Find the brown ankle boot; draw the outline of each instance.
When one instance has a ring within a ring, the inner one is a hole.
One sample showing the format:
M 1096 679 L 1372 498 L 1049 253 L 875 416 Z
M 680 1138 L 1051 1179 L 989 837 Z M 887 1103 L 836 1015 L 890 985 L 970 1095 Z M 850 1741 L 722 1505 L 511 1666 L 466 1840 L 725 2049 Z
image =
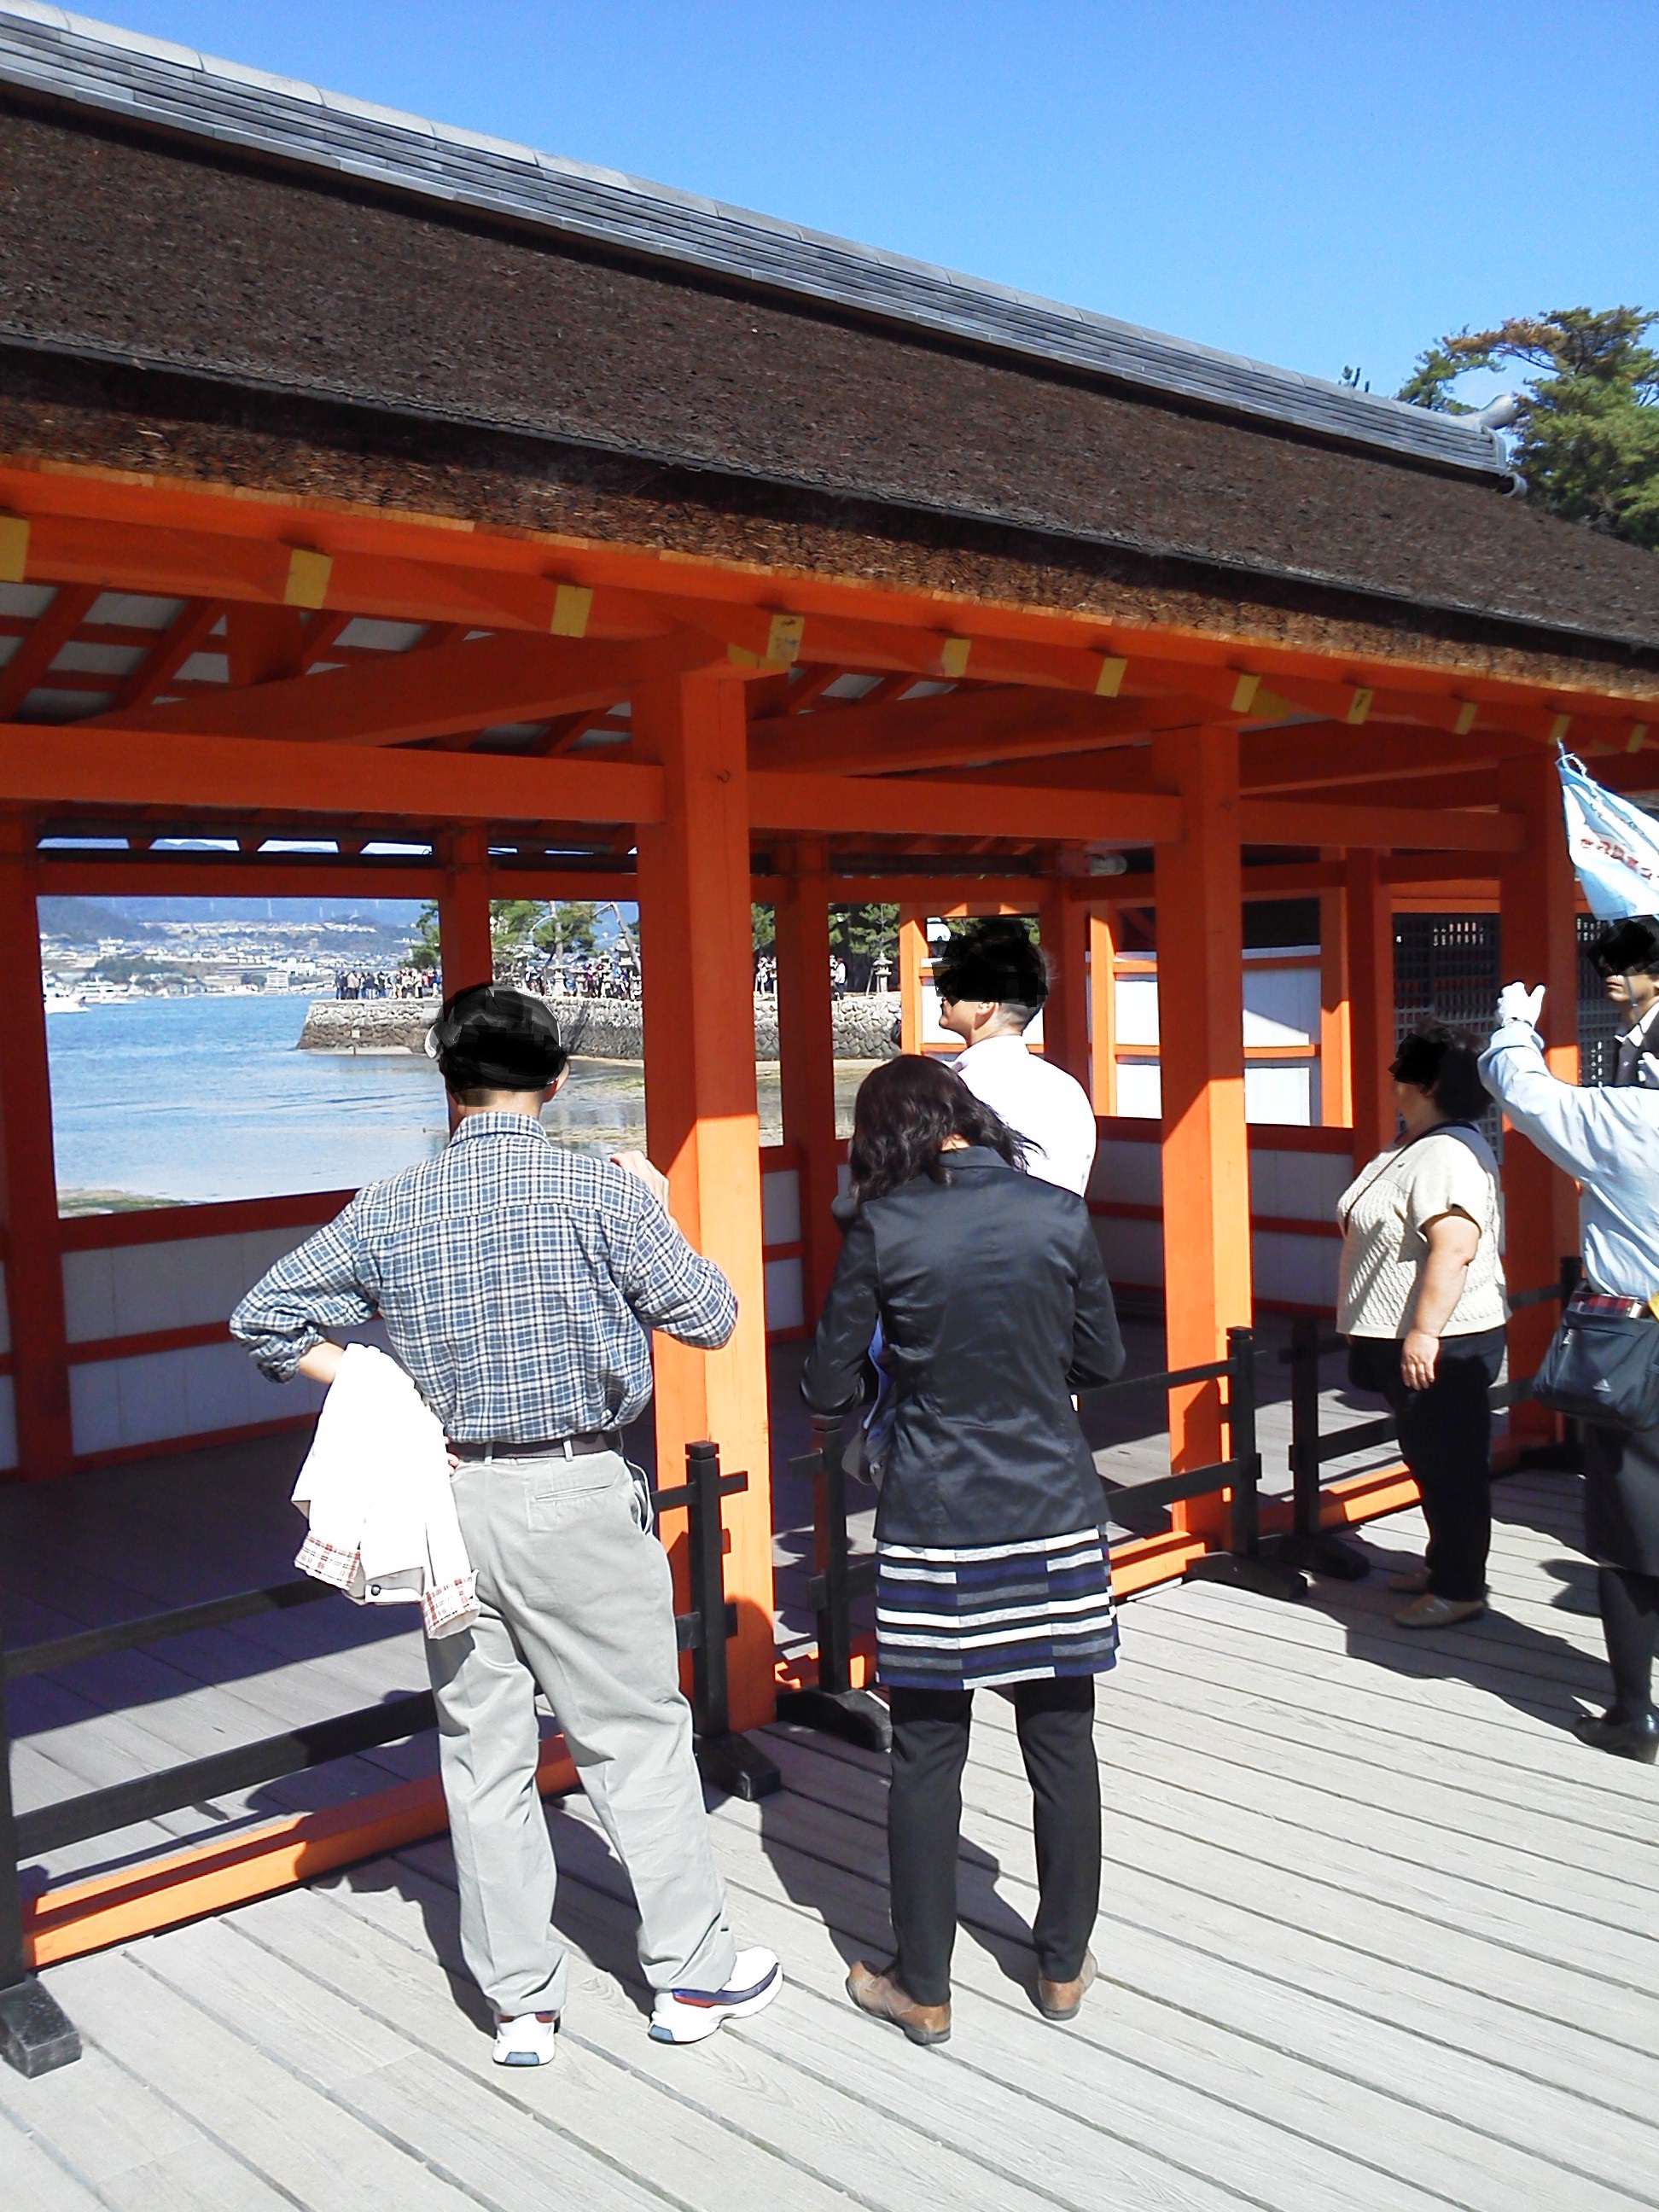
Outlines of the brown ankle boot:
M 892 1977 L 890 1970 L 876 1970 L 860 1961 L 852 1966 L 846 1981 L 847 1991 L 856 2007 L 872 2016 L 897 2025 L 911 2042 L 927 2046 L 948 2041 L 951 2033 L 951 2008 L 949 2002 L 930 2005 L 915 2002 Z
M 1067 2021 L 1078 2016 L 1084 1997 L 1097 1976 L 1097 1964 L 1091 1952 L 1086 1952 L 1078 1976 L 1073 1979 L 1060 1981 L 1038 1977 L 1036 2000 L 1038 2009 L 1047 2020 L 1058 2022 Z

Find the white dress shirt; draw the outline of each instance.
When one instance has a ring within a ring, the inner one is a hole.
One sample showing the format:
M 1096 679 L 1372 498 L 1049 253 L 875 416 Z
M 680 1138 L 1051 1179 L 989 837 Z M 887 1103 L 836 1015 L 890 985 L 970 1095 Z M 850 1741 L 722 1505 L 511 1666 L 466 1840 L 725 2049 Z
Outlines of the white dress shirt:
M 1644 1015 L 1620 1032 L 1616 1039 L 1617 1053 L 1613 1081 L 1618 1085 L 1640 1085 L 1648 1088 L 1659 1087 L 1659 1073 L 1653 1068 L 1651 1053 L 1644 1048 L 1659 1041 L 1653 1036 L 1655 1021 L 1659 1019 L 1659 1000 L 1656 1000 Z
M 1550 1073 L 1538 1034 L 1523 1020 L 1498 1027 L 1480 1061 L 1481 1075 L 1510 1120 L 1551 1161 L 1579 1181 L 1582 1249 L 1585 1274 L 1594 1290 L 1643 1301 L 1659 1291 L 1659 1179 L 1653 1169 L 1659 1154 L 1659 1092 L 1638 1085 L 1583 1088 L 1565 1084 Z
M 986 1038 L 967 1048 L 951 1065 L 971 1091 L 1028 1143 L 1028 1171 L 1081 1196 L 1086 1194 L 1097 1149 L 1098 1132 L 1093 1109 L 1083 1087 L 1069 1074 L 1030 1053 L 1022 1036 L 1006 1034 Z

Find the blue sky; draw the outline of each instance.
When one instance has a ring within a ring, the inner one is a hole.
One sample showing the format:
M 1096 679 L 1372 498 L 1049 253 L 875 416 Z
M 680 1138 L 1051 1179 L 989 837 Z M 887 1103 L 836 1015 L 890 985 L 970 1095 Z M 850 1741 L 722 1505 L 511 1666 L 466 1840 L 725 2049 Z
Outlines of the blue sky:
M 832 0 L 547 4 L 547 0 L 122 0 L 118 19 L 132 27 L 379 100 L 702 192 L 1331 378 L 1354 363 L 1378 392 L 1395 389 L 1419 348 L 1446 330 L 1559 306 L 1659 303 L 1659 9 L 1600 0 L 1510 7 L 1234 0 L 1232 4 L 1064 0 Z

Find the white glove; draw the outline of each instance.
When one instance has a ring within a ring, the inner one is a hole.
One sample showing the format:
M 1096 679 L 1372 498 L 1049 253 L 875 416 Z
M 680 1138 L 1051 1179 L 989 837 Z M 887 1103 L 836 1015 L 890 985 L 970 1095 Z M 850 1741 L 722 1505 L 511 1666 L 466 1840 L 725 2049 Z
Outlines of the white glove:
M 1517 980 L 1504 987 L 1499 994 L 1498 1004 L 1498 1019 L 1499 1027 L 1520 1023 L 1535 1030 L 1546 994 L 1546 987 L 1540 985 L 1529 989 L 1524 983 Z

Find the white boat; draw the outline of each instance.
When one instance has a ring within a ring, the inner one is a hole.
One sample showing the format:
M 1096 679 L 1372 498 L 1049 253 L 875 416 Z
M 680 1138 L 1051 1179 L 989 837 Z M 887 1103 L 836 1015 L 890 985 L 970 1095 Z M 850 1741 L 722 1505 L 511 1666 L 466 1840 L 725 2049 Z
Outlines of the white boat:
M 85 1001 L 82 997 L 49 990 L 45 995 L 45 1011 L 49 1014 L 85 1011 Z

